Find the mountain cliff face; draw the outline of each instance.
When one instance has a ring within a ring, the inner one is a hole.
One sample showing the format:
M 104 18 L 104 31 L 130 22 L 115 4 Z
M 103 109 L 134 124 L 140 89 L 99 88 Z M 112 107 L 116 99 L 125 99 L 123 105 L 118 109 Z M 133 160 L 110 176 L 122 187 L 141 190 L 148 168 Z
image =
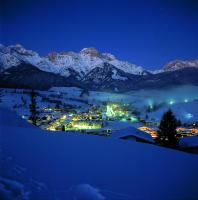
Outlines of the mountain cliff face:
M 19 44 L 15 45 L 7 46 L 0 45 L 0 76 L 1 80 L 0 85 L 2 87 L 23 87 L 30 88 L 47 89 L 53 86 L 63 86 L 74 85 L 96 90 L 104 90 L 125 91 L 135 89 L 163 87 L 167 87 L 182 84 L 198 84 L 198 60 L 187 61 L 175 60 L 177 61 L 172 61 L 165 65 L 161 70 L 153 71 L 145 70 L 143 67 L 132 64 L 126 61 L 120 61 L 113 55 L 109 53 L 101 53 L 94 48 L 84 48 L 79 53 L 73 52 L 53 52 L 44 57 L 39 56 L 39 54 L 31 50 L 27 50 Z
M 198 60 L 193 60 L 185 61 L 179 60 L 175 60 L 173 61 L 172 61 L 165 65 L 163 69 L 165 72 L 168 71 L 173 71 L 182 69 L 187 68 L 197 68 L 198 70 Z

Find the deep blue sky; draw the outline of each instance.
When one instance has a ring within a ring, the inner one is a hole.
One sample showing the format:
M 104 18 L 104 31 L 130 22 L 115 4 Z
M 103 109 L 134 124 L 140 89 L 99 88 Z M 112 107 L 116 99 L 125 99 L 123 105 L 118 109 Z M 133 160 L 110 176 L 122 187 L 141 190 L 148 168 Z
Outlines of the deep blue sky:
M 78 51 L 83 48 L 92 46 L 103 52 L 110 52 L 121 59 L 150 68 L 158 68 L 173 59 L 193 59 L 198 58 L 198 0 L 113 0 L 33 0 L 1 0 L 1 7 L 0 18 L 1 28 L 0 35 L 1 43 L 7 45 L 21 43 L 25 48 L 34 50 L 43 55 L 53 51 Z

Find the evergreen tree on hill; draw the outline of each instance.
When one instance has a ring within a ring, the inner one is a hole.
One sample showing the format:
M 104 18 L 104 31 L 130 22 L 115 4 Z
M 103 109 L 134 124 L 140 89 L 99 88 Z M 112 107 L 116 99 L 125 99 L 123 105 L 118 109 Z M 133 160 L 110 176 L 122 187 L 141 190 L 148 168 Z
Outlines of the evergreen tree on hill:
M 176 134 L 177 134 L 176 129 L 178 125 L 178 121 L 177 120 L 173 114 L 171 110 L 169 110 L 163 114 L 159 127 L 159 131 L 158 133 L 160 141 L 165 145 L 174 147 L 175 146 L 177 145 L 177 141 Z
M 38 118 L 37 104 L 36 100 L 37 94 L 33 89 L 30 93 L 31 102 L 30 102 L 29 106 L 30 114 L 31 114 L 29 119 L 32 121 L 32 124 L 36 125 Z

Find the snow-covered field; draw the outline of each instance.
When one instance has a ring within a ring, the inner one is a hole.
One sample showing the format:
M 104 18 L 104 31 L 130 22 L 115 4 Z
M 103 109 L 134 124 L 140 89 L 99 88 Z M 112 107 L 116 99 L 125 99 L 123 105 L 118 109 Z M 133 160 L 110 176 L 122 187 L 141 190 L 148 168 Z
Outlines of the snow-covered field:
M 49 200 L 47 199 L 60 200 L 137 200 L 195 200 L 198 196 L 198 191 L 195 189 L 198 181 L 198 159 L 197 155 L 189 154 L 149 144 L 145 144 L 131 141 L 123 141 L 118 139 L 98 137 L 86 135 L 44 131 L 28 124 L 9 110 L 1 109 L 0 114 L 0 195 L 0 199 L 11 200 L 26 200 L 30 199 L 35 200 Z

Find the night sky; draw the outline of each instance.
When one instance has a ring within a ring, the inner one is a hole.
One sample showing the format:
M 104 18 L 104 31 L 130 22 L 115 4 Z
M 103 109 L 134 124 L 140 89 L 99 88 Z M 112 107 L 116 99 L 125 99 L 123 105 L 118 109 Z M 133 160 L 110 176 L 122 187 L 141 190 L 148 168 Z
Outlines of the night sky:
M 0 42 L 5 45 L 20 43 L 26 48 L 36 51 L 41 55 L 45 55 L 49 52 L 54 51 L 79 51 L 85 47 L 94 47 L 103 52 L 109 52 L 113 54 L 121 60 L 127 60 L 133 63 L 141 65 L 148 69 L 152 69 L 159 68 L 171 60 L 180 59 L 194 59 L 198 58 L 198 1 L 193 0 L 136 0 L 57 0 L 0 0 L 1 5 L 0 18 Z

